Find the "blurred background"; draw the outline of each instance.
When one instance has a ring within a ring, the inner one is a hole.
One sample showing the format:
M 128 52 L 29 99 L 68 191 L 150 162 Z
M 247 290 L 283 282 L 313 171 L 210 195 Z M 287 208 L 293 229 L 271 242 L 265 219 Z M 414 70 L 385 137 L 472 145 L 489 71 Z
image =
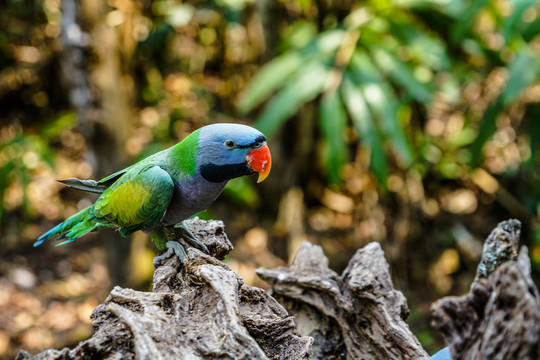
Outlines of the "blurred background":
M 473 278 L 484 238 L 498 222 L 514 216 L 523 222 L 522 242 L 529 247 L 536 279 L 540 270 L 540 182 L 538 144 L 540 137 L 540 3 L 533 0 L 215 0 L 199 1 L 159 0 L 7 0 L 0 5 L 0 358 L 12 358 L 21 348 L 35 353 L 45 348 L 69 346 L 91 335 L 90 314 L 116 284 L 146 291 L 150 288 L 155 248 L 140 231 L 127 240 L 106 229 L 65 246 L 31 246 L 40 234 L 94 201 L 95 196 L 63 187 L 54 180 L 72 177 L 98 179 L 173 144 L 201 126 L 217 122 L 239 122 L 255 126 L 268 135 L 274 163 L 271 175 L 262 185 L 247 177 L 232 181 L 218 201 L 200 217 L 222 219 L 235 249 L 225 261 L 250 284 L 268 288 L 254 273 L 255 268 L 283 266 L 290 262 L 299 243 L 305 240 L 322 245 L 334 270 L 341 273 L 356 249 L 371 241 L 381 242 L 390 264 L 395 287 L 405 293 L 412 311 L 408 323 L 430 354 L 443 346 L 441 338 L 429 325 L 429 305 L 441 296 L 465 294 Z

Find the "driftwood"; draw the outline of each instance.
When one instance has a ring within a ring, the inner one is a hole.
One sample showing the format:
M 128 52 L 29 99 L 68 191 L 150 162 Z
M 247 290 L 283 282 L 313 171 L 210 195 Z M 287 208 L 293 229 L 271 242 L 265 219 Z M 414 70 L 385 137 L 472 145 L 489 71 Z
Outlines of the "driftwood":
M 17 359 L 92 359 L 96 358 L 111 359 L 308 359 L 313 339 L 299 334 L 296 329 L 293 319 L 266 291 L 243 284 L 242 279 L 222 262 L 191 247 L 182 267 L 176 257 L 169 258 L 154 272 L 153 289 L 150 293 L 115 287 L 105 301 L 94 310 L 92 318 L 95 331 L 92 337 L 72 349 L 48 350 L 33 356 L 21 350 Z M 227 237 L 221 220 L 207 222 L 196 219 L 188 222 L 191 231 L 208 247 L 211 254 L 221 259 L 233 248 Z
M 103 304 L 97 307 L 92 316 L 95 334 L 72 349 L 48 350 L 33 356 L 21 350 L 17 359 L 78 359 L 95 358 L 128 359 L 304 359 L 311 358 L 348 359 L 426 359 L 428 356 L 403 320 L 408 316 L 408 310 L 404 296 L 393 288 L 383 251 L 377 243 L 370 244 L 358 251 L 343 274 L 339 276 L 328 268 L 328 260 L 319 246 L 303 243 L 291 267 L 274 270 L 260 270 L 259 275 L 272 283 L 276 298 L 282 301 L 289 312 L 264 290 L 244 285 L 239 277 L 220 261 L 232 248 L 220 221 L 205 222 L 197 219 L 187 222 L 191 230 L 208 248 L 213 257 L 191 248 L 183 265 L 173 256 L 155 271 L 151 293 L 115 287 Z
M 154 272 L 153 292 L 144 292 L 115 287 L 105 301 L 94 310 L 92 317 L 95 332 L 91 338 L 80 343 L 73 349 L 48 349 L 34 356 L 22 350 L 17 359 L 309 359 L 425 359 L 429 358 L 404 321 L 409 313 L 405 297 L 393 287 L 384 253 L 378 243 L 372 243 L 358 250 L 343 273 L 339 275 L 328 268 L 328 260 L 319 246 L 303 242 L 290 268 L 261 269 L 256 272 L 271 284 L 273 297 L 263 290 L 245 285 L 240 277 L 220 261 L 232 248 L 221 221 L 203 221 L 195 219 L 187 223 L 191 230 L 208 248 L 212 257 L 190 247 L 183 266 L 175 256 L 167 260 Z M 538 359 L 540 355 L 540 319 L 539 294 L 530 276 L 530 263 L 526 247 L 516 256 L 521 224 L 516 219 L 499 224 L 486 241 L 482 260 L 469 296 L 443 298 L 432 306 L 433 325 L 442 332 L 449 346 L 453 359 Z
M 269 270 L 259 269 L 257 272 L 260 277 L 272 284 L 273 296 L 286 307 L 290 314 L 295 316 L 295 321 L 302 334 L 312 336 L 315 340 L 313 346 L 313 358 L 320 359 L 425 359 L 430 358 L 404 321 L 409 313 L 405 297 L 401 292 L 394 290 L 389 272 L 389 267 L 379 243 L 371 243 L 358 250 L 341 276 L 328 268 L 328 260 L 320 247 L 303 242 L 291 266 L 287 268 Z
M 500 223 L 493 231 L 484 244 L 482 259 L 478 267 L 477 275 L 468 295 L 461 297 L 446 297 L 432 304 L 433 326 L 441 331 L 449 347 L 453 360 L 470 359 L 485 359 L 496 360 L 511 359 L 540 359 L 540 299 L 537 288 L 531 278 L 531 267 L 527 247 L 522 247 L 518 257 L 517 252 L 521 226 L 518 220 L 510 220 Z

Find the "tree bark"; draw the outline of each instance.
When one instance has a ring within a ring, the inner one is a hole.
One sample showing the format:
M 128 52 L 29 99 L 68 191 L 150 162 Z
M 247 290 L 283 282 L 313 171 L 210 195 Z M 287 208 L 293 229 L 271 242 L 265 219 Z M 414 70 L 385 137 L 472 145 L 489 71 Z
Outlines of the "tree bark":
M 72 349 L 55 350 L 51 349 L 33 356 L 21 350 L 17 359 L 84 359 L 99 358 L 122 359 L 309 359 L 313 338 L 299 335 L 292 318 L 282 306 L 263 290 L 245 285 L 240 277 L 219 260 L 190 247 L 186 261 L 181 266 L 176 256 L 169 259 L 154 272 L 152 292 L 141 292 L 116 286 L 105 301 L 94 310 L 92 317 L 95 334 Z M 232 249 L 232 245 L 227 238 L 222 221 L 203 221 L 196 219 L 189 222 L 190 229 L 208 248 L 211 254 L 221 259 Z
M 429 357 L 404 321 L 409 313 L 405 297 L 401 292 L 394 290 L 389 272 L 389 267 L 379 243 L 371 243 L 358 250 L 341 276 L 328 268 L 328 260 L 320 247 L 304 241 L 300 247 L 292 265 L 288 268 L 269 270 L 259 269 L 257 272 L 260 277 L 272 284 L 273 295 L 294 317 L 300 333 L 311 336 L 315 339 L 313 346 L 313 359 L 327 359 L 332 357 L 338 359 L 425 359 Z
M 153 292 L 144 292 L 115 287 L 105 301 L 95 309 L 92 317 L 95 334 L 72 349 L 46 350 L 34 356 L 22 350 L 16 359 L 88 359 L 95 358 L 128 359 L 332 359 L 425 359 L 429 357 L 404 321 L 409 312 L 404 295 L 393 287 L 384 253 L 378 243 L 371 243 L 358 250 L 343 273 L 339 275 L 328 268 L 328 260 L 320 247 L 304 241 L 290 267 L 270 270 L 261 268 L 257 273 L 272 284 L 273 297 L 263 290 L 245 285 L 240 277 L 220 261 L 232 248 L 221 221 L 203 221 L 195 219 L 188 222 L 189 229 L 208 247 L 211 256 L 191 247 L 183 264 L 174 256 L 154 271 Z M 441 299 L 433 305 L 433 325 L 444 334 L 454 360 L 469 359 L 538 359 L 540 354 L 540 297 L 530 275 L 531 268 L 527 250 L 524 246 L 518 255 L 516 250 L 520 232 L 520 223 L 515 219 L 500 224 L 487 239 L 475 282 L 468 296 Z
M 478 267 L 476 278 L 468 295 L 461 297 L 448 297 L 439 300 L 432 305 L 433 326 L 440 330 L 449 346 L 453 360 L 470 359 L 488 359 L 492 360 L 505 359 L 540 359 L 540 298 L 536 287 L 531 277 L 531 267 L 527 247 L 522 247 L 518 257 L 517 252 L 521 223 L 516 220 L 510 220 L 501 223 L 495 228 L 484 244 L 482 259 Z

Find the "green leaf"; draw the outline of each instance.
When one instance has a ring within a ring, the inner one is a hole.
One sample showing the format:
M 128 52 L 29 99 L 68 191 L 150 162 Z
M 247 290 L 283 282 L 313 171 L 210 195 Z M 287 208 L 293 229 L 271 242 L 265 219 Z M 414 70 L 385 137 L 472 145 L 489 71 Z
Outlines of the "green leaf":
M 347 147 L 344 138 L 344 134 L 347 122 L 347 116 L 338 92 L 339 91 L 335 90 L 327 93 L 323 96 L 320 107 L 319 123 L 326 143 L 326 147 L 324 157 L 327 172 L 330 182 L 335 184 L 340 182 L 340 172 L 343 165 L 345 164 L 347 155 Z
M 424 9 L 435 12 L 440 12 L 450 17 L 454 17 L 456 18 L 463 12 L 466 7 L 466 0 L 399 0 L 398 5 L 403 8 L 420 9 Z
M 527 43 L 528 43 L 540 33 L 540 17 L 537 17 L 535 20 L 527 24 L 524 24 L 524 26 L 520 34 Z
M 322 33 L 303 50 L 306 56 L 310 56 L 319 54 L 320 55 L 326 54 L 333 53 L 340 47 L 345 37 L 345 31 L 341 29 L 332 29 Z
M 468 32 L 470 32 L 472 22 L 477 13 L 484 7 L 488 0 L 475 0 L 470 2 L 471 5 L 461 14 L 456 18 L 460 21 L 457 21 L 451 32 L 451 39 L 454 44 L 459 44 L 466 36 Z
M 503 20 L 502 29 L 502 33 L 504 37 L 507 42 L 514 36 L 521 36 L 521 29 L 517 28 L 523 25 L 522 16 L 525 10 L 526 10 L 535 4 L 537 0 L 514 0 L 510 2 L 513 4 L 514 8 L 512 12 L 508 17 Z
M 469 127 L 465 127 L 462 129 L 452 134 L 448 138 L 448 143 L 453 147 L 457 149 L 467 146 L 473 143 L 476 139 L 477 134 L 475 130 Z
M 253 79 L 243 92 L 238 103 L 238 109 L 241 114 L 246 114 L 257 106 L 274 92 L 278 88 L 287 82 L 292 74 L 300 68 L 304 63 L 304 57 L 298 52 L 290 52 L 276 58 L 263 67 Z
M 398 120 L 397 111 L 397 103 L 389 87 L 382 84 L 372 83 L 364 86 L 364 94 L 372 113 L 379 118 L 385 134 L 392 144 L 395 154 L 400 160 L 403 166 L 408 167 L 412 162 L 412 156 L 409 144 L 403 128 Z
M 381 183 L 384 187 L 388 176 L 388 172 L 385 154 L 381 138 L 376 128 L 363 93 L 361 87 L 353 81 L 351 75 L 346 73 L 343 80 L 342 93 L 345 105 L 352 119 L 353 123 L 359 134 L 362 141 L 367 145 L 370 150 L 370 165 Z
M 380 121 L 381 126 L 386 136 L 392 144 L 395 153 L 403 165 L 407 167 L 412 163 L 412 156 L 409 144 L 403 128 L 399 122 L 397 112 L 398 104 L 392 89 L 386 83 L 378 70 L 371 61 L 368 56 L 357 51 L 350 64 L 349 70 L 360 85 L 366 102 L 373 116 Z
M 374 49 L 374 58 L 377 59 L 377 63 L 383 71 L 387 73 L 394 82 L 404 87 L 410 96 L 422 103 L 427 104 L 432 100 L 432 91 L 425 85 L 416 79 L 411 69 L 405 64 L 386 51 L 379 49 Z
M 71 129 L 76 126 L 77 122 L 76 116 L 74 112 L 64 112 L 57 115 L 55 119 L 49 123 L 45 124 L 41 131 L 44 138 L 50 141 L 59 137 L 61 133 L 67 130 Z
M 501 96 L 504 105 L 508 105 L 516 100 L 523 90 L 535 80 L 539 72 L 539 66 L 540 64 L 537 59 L 532 57 L 527 51 L 521 51 L 516 54 L 516 58 L 508 67 L 508 79 L 506 87 Z
M 418 24 L 411 21 L 404 22 L 397 19 L 391 19 L 390 24 L 390 31 L 399 41 L 399 49 L 383 46 L 378 42 L 372 43 L 371 48 L 385 47 L 386 51 L 391 51 L 395 55 L 397 50 L 401 49 L 409 51 L 411 59 L 432 69 L 440 71 L 449 68 L 451 61 L 446 49 L 445 43 L 439 38 L 434 36 Z
M 274 134 L 285 121 L 295 114 L 298 109 L 305 103 L 314 99 L 324 89 L 330 69 L 321 62 L 315 61 L 304 66 L 297 75 L 289 79 L 286 86 L 277 94 L 273 97 L 255 123 L 255 127 L 265 134 L 270 137 Z
M 288 27 L 280 45 L 278 46 L 278 50 L 286 50 L 292 48 L 296 48 L 296 49 L 304 47 L 317 36 L 318 30 L 316 24 L 303 18 L 297 20 L 292 24 Z
M 287 84 L 295 73 L 304 67 L 307 63 L 317 61 L 323 62 L 333 55 L 340 45 L 344 37 L 344 30 L 331 30 L 323 33 L 318 36 L 306 46 L 299 51 L 290 51 L 282 55 L 275 58 L 264 66 L 250 82 L 250 83 L 243 92 L 238 103 L 238 108 L 241 114 L 245 114 L 252 110 L 269 97 L 271 94 Z
M 349 61 L 348 73 L 351 78 L 355 83 L 362 84 L 374 82 L 383 82 L 384 79 L 379 70 L 374 66 L 372 61 L 366 53 L 359 50 L 357 50 L 353 53 L 350 63 Z
M 27 135 L 23 138 L 26 142 L 24 145 L 27 150 L 32 150 L 36 152 L 42 160 L 46 162 L 50 167 L 54 169 L 55 167 L 53 149 L 49 146 L 48 142 L 44 141 L 43 136 L 37 135 L 31 134 L 33 135 Z

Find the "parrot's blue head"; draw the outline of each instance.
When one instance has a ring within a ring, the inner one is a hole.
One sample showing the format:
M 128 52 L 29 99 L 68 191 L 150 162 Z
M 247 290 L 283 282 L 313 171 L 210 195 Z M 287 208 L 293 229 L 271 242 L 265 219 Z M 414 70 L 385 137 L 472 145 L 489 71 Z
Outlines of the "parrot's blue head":
M 238 124 L 222 123 L 209 125 L 200 129 L 199 136 L 199 151 L 197 157 L 197 163 L 199 167 L 201 175 L 208 181 L 217 183 L 222 182 L 238 177 L 251 174 L 255 172 L 259 173 L 258 183 L 262 181 L 268 176 L 271 166 L 271 157 L 269 149 L 266 143 L 266 137 L 259 131 L 249 126 Z

